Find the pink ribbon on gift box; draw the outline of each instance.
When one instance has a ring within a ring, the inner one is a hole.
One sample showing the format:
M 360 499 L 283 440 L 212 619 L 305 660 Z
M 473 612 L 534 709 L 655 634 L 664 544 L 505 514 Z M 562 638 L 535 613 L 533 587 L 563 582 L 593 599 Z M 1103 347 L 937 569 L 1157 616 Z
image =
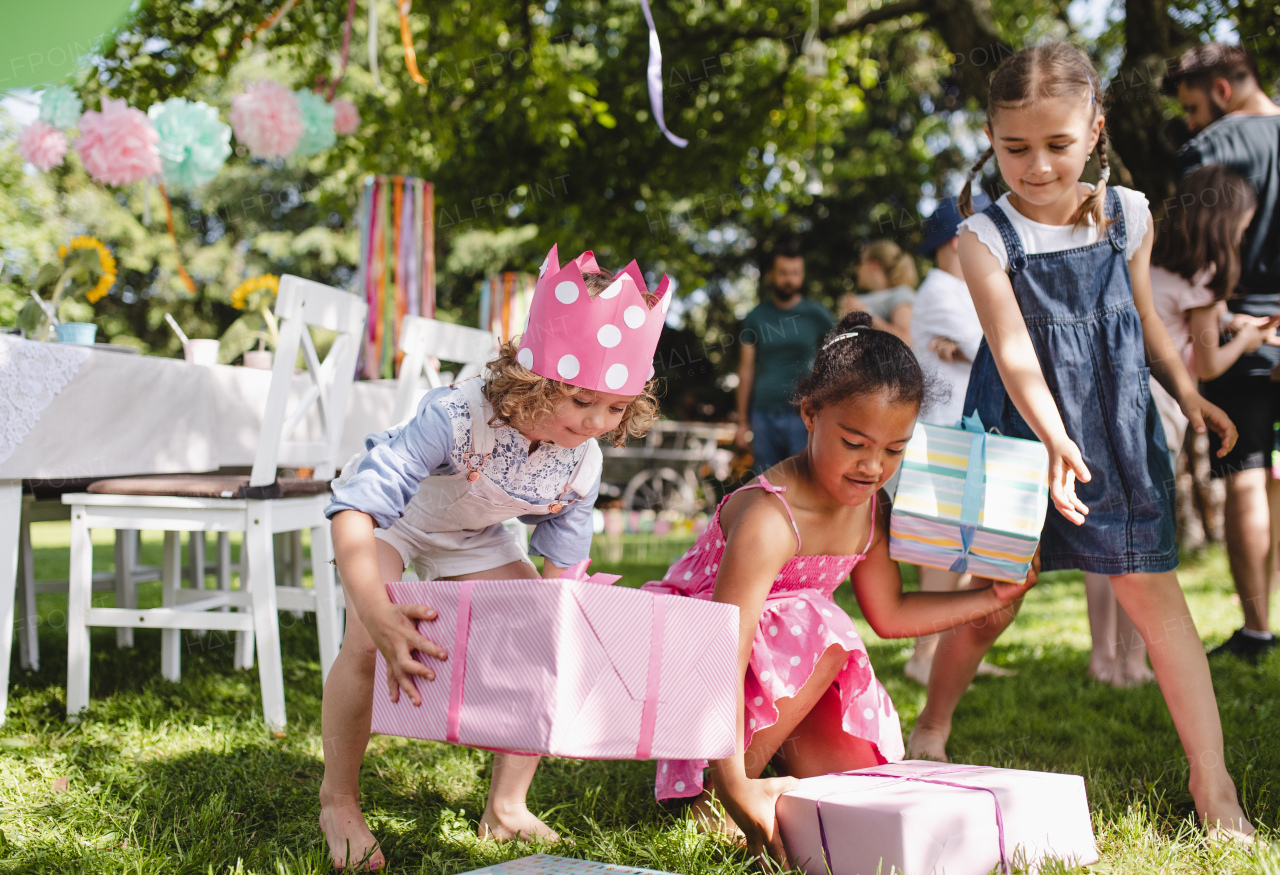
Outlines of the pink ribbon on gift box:
M 635 759 L 649 760 L 655 731 L 658 699 L 660 689 L 662 644 L 665 630 L 667 596 L 655 595 L 653 601 L 653 612 L 645 697 L 641 715 L 641 726 Z M 455 667 L 451 677 L 446 729 L 446 740 L 453 744 L 460 741 L 460 723 L 463 700 L 467 648 L 470 626 L 471 603 L 475 580 L 462 581 L 459 592 L 453 656 Z M 567 568 L 558 579 L 606 585 L 611 585 L 621 579 L 620 575 L 599 573 L 586 576 L 586 570 L 590 562 L 589 558 Z M 518 754 L 519 752 L 494 749 L 500 753 Z
M 998 834 L 999 854 L 1002 873 L 1012 872 L 1007 857 L 1003 817 L 998 795 L 990 788 L 937 780 L 933 776 L 973 770 L 982 767 L 962 765 L 930 772 L 919 775 L 896 775 L 885 773 L 856 770 L 830 774 L 888 778 L 888 783 L 877 786 L 884 787 L 902 781 L 914 781 L 962 789 L 986 792 L 991 795 L 994 803 L 995 816 Z M 864 792 L 868 789 L 878 788 L 864 788 L 857 791 L 841 790 L 826 794 L 815 799 L 815 805 L 825 866 L 828 872 L 833 871 L 821 809 L 822 800 L 828 797 L 850 792 Z

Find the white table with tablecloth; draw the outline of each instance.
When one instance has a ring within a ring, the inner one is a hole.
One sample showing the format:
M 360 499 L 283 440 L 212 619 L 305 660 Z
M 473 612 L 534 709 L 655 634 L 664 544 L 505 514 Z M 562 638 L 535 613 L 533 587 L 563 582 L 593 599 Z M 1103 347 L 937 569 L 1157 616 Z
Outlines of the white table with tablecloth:
M 41 343 L 0 336 L 0 630 L 12 630 L 23 480 L 72 480 L 143 474 L 198 473 L 252 465 L 271 376 L 271 372 L 240 367 L 192 365 L 184 361 L 61 344 Z M 365 435 L 390 427 L 396 390 L 392 381 L 356 382 L 350 395 L 338 464 L 360 449 Z M 0 647 L 0 724 L 4 720 L 12 638 L 6 635 Z M 309 382 L 300 376 L 294 390 L 300 396 Z M 312 424 L 302 422 L 300 440 Z

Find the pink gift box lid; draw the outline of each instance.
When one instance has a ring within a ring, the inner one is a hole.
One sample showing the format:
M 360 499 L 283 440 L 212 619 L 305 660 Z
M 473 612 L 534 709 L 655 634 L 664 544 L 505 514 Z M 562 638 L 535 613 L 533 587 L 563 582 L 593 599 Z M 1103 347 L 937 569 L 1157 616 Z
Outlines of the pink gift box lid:
M 418 656 L 436 672 L 436 681 L 414 679 L 423 704 L 416 708 L 404 694 L 393 704 L 386 688 L 386 663 L 378 653 L 372 719 L 373 732 L 452 742 L 494 750 L 585 758 L 628 759 L 714 759 L 731 755 L 736 743 L 737 607 L 695 599 L 598 584 L 616 577 L 481 581 L 401 581 L 386 584 L 392 602 L 428 604 L 437 611 L 437 620 L 419 622 L 419 631 L 450 653 L 445 661 Z M 466 629 L 465 646 L 455 641 L 459 629 Z
M 461 875 L 607 875 L 673 875 L 656 870 L 637 868 L 586 860 L 559 857 L 543 854 L 538 854 L 463 873 Z
M 831 875 L 874 875 L 893 866 L 909 875 L 986 875 L 1001 864 L 1001 838 L 1006 861 L 1037 868 L 1036 863 L 1050 857 L 1087 865 L 1098 860 L 1083 780 L 1081 776 L 920 761 L 905 761 L 856 771 L 804 779 L 798 789 L 779 797 L 776 813 L 789 858 L 808 875 L 828 875 L 824 858 L 830 858 Z

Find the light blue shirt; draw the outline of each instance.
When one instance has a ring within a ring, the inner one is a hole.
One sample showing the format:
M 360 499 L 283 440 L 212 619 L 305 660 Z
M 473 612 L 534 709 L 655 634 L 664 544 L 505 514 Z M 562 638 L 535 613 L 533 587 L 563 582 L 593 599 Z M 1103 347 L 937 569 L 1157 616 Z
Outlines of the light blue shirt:
M 429 391 L 420 403 L 414 417 L 401 426 L 367 436 L 365 443 L 367 454 L 354 474 L 344 483 L 336 487 L 325 513 L 329 519 L 342 510 L 354 510 L 369 514 L 380 528 L 387 528 L 403 516 L 406 507 L 426 477 L 456 474 L 463 469 L 461 455 L 470 451 L 470 416 L 460 391 L 450 386 Z M 543 443 L 550 455 L 543 465 L 529 465 L 528 440 L 509 424 L 495 428 L 494 456 L 485 464 L 485 474 L 508 495 L 531 503 L 548 504 L 557 499 L 585 451 L 586 445 L 571 450 Z M 564 500 L 582 497 L 557 514 L 532 514 L 518 517 L 521 522 L 534 526 L 528 550 L 563 568 L 588 558 L 593 531 L 593 510 L 600 484 L 598 477 L 585 497 L 570 490 Z

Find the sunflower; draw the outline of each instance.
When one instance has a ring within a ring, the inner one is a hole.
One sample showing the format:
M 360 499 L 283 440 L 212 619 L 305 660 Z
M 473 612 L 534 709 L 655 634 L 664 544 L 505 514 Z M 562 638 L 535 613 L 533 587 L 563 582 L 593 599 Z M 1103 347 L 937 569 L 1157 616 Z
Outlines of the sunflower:
M 271 274 L 265 274 L 243 281 L 231 294 L 231 305 L 236 309 L 244 309 L 249 295 L 256 291 L 270 289 L 273 295 L 277 295 L 279 287 L 279 277 Z
M 87 291 L 86 299 L 90 304 L 94 304 L 106 295 L 117 279 L 117 264 L 110 250 L 99 239 L 89 236 L 81 235 L 72 238 L 68 244 L 60 245 L 58 249 L 59 257 L 65 259 L 69 252 L 78 249 L 92 249 L 97 251 L 102 274 L 95 286 Z

